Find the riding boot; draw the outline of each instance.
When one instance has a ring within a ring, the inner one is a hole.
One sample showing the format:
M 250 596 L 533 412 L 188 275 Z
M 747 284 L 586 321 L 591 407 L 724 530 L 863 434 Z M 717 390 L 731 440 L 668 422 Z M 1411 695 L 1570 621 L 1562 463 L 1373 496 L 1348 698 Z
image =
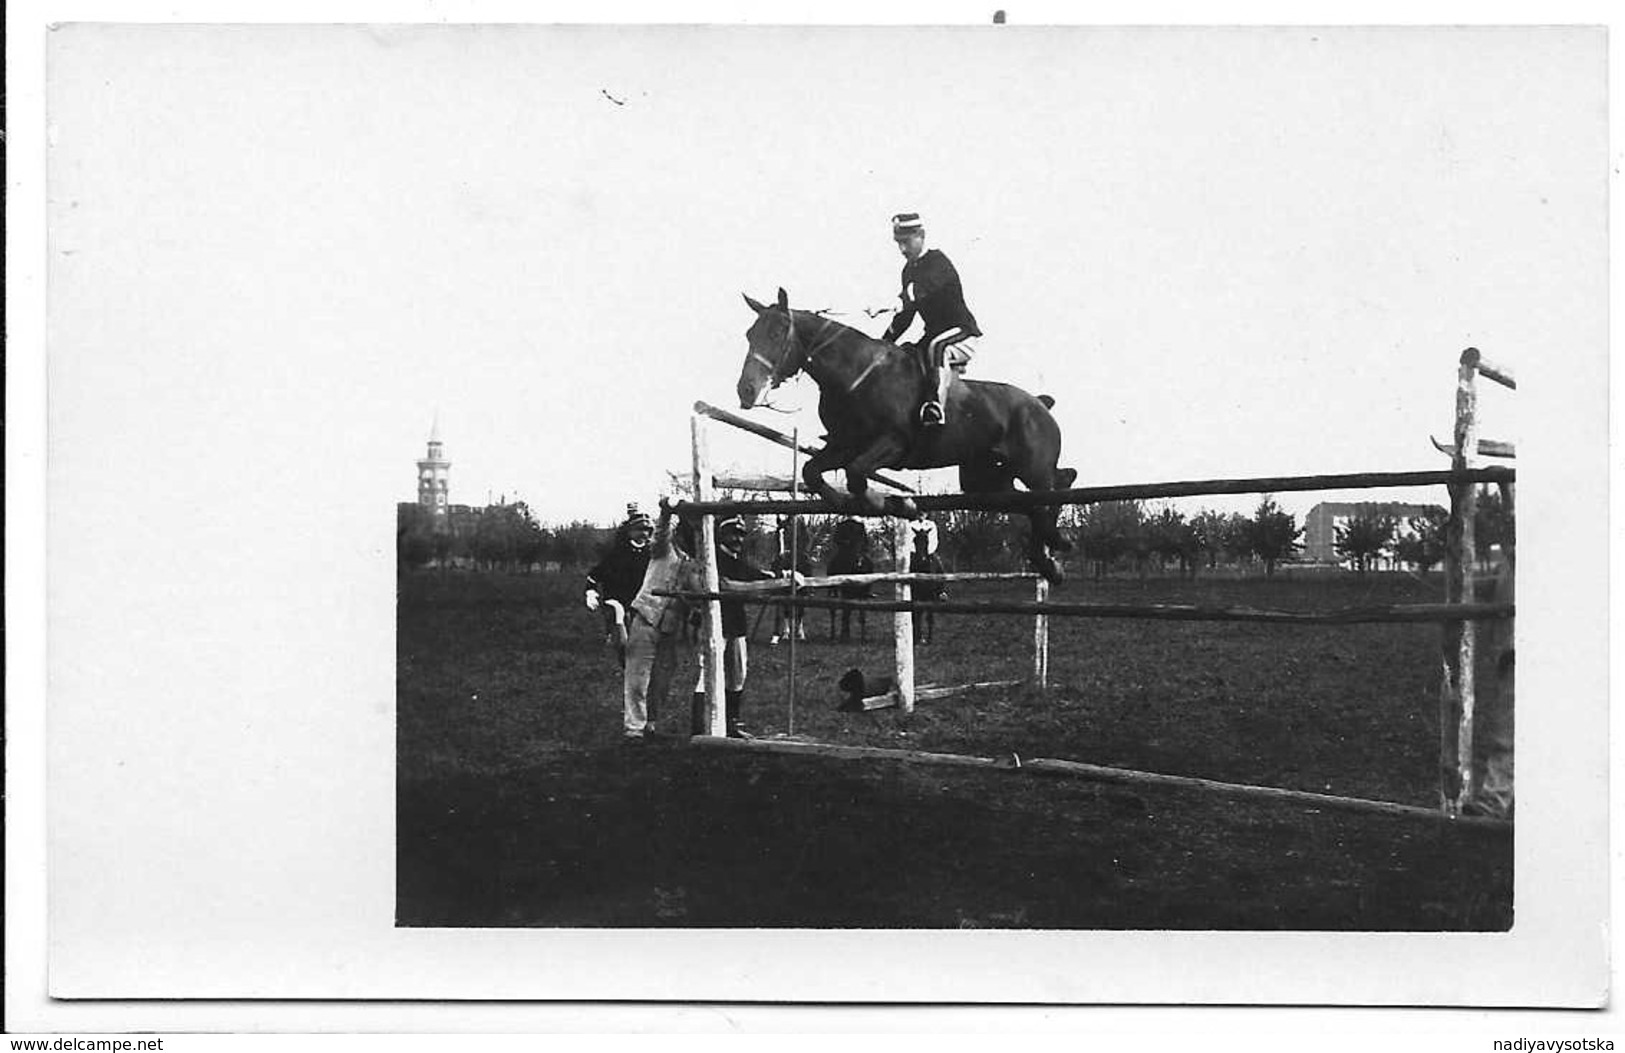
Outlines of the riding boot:
M 735 691 L 725 691 L 725 723 L 727 737 L 734 738 L 742 737 L 740 732 L 739 721 L 744 691 L 742 689 Z
M 691 717 L 691 735 L 699 736 L 707 734 L 708 730 L 706 718 L 706 694 L 702 691 L 695 691 L 692 696 Z

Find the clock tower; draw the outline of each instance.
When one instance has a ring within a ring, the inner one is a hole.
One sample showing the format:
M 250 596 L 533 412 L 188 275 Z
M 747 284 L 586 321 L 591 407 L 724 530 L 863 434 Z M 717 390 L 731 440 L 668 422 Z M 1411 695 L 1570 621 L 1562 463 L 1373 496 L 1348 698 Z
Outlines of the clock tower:
M 432 515 L 439 529 L 446 528 L 449 501 L 448 480 L 451 462 L 443 458 L 443 448 L 438 429 L 438 414 L 436 414 L 427 445 L 427 456 L 417 462 L 418 476 L 418 503 Z

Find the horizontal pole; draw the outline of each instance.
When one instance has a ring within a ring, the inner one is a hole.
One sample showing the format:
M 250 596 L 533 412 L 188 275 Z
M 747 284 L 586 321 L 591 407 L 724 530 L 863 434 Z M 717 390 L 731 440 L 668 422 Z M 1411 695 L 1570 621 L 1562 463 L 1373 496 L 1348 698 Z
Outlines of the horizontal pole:
M 1314 625 L 1440 622 L 1455 622 L 1510 618 L 1516 613 L 1513 603 L 1459 603 L 1392 605 L 1305 612 L 1255 608 L 1190 605 L 1129 605 L 1019 601 L 952 601 L 848 600 L 745 593 L 736 589 L 716 592 L 657 590 L 656 595 L 679 597 L 687 600 L 734 599 L 745 603 L 823 609 L 889 612 L 912 611 L 949 614 L 1010 614 L 1182 621 L 1220 621 Z
M 714 478 L 714 486 L 718 489 L 730 489 L 754 492 L 779 493 L 796 493 L 799 489 L 788 476 L 754 475 L 736 475 L 716 474 Z
M 1024 763 L 1024 769 L 1038 773 L 1081 778 L 1108 783 L 1139 786 L 1150 785 L 1215 793 L 1222 795 L 1263 799 L 1322 809 L 1376 813 L 1407 818 L 1422 818 L 1492 829 L 1511 829 L 1511 824 L 1504 820 L 1470 817 L 1452 817 L 1440 810 L 1391 802 L 1258 785 L 1234 783 L 1197 777 L 1173 775 L 1047 758 L 1038 758 Z
M 1476 449 L 1479 456 L 1489 457 L 1501 459 L 1516 459 L 1515 444 L 1509 442 L 1485 439 L 1478 439 Z M 1438 451 L 1454 458 L 1457 451 L 1455 445 L 1442 443 L 1436 438 L 1430 436 L 1430 440 Z
M 918 495 L 909 499 L 922 512 L 976 509 L 1000 511 L 1024 510 L 1037 507 L 1102 503 L 1107 501 L 1159 499 L 1182 497 L 1350 489 L 1365 489 L 1515 481 L 1515 468 L 1495 466 L 1458 471 L 1446 469 L 1426 471 L 1221 479 L 1086 487 L 1055 491 L 1012 491 L 999 493 Z M 782 514 L 827 514 L 833 510 L 852 515 L 883 515 L 855 505 L 833 505 L 818 499 L 773 499 L 749 502 L 681 502 L 676 509 L 686 514 L 713 514 L 767 512 Z
M 772 428 L 702 401 L 696 401 L 693 407 L 694 412 L 729 425 L 785 447 L 810 455 L 821 452 L 819 447 L 799 443 L 789 436 Z M 867 478 L 905 493 L 913 493 L 914 489 L 897 480 L 877 472 L 864 473 Z M 816 510 L 806 514 L 820 514 Z M 826 506 L 821 511 L 828 512 Z
M 1452 817 L 1439 810 L 1382 801 L 1149 772 L 1046 758 L 1024 760 L 1015 754 L 999 759 L 944 753 L 776 740 L 699 737 L 689 740 L 692 745 L 710 748 L 866 761 L 886 761 L 1071 777 L 1106 783 L 1156 786 L 1262 799 L 1316 808 L 1373 812 L 1405 818 L 1439 820 L 1466 827 L 1505 831 L 1513 828 L 1509 821 L 1474 817 Z
M 1032 580 L 1038 577 L 1034 572 L 953 572 L 947 573 L 877 572 L 872 573 L 837 574 L 820 577 L 803 577 L 801 587 L 807 589 L 838 587 L 853 585 L 891 583 L 944 583 L 978 581 Z
M 1468 348 L 1461 354 L 1461 362 L 1472 366 L 1478 374 L 1483 376 L 1510 389 L 1516 389 L 1515 379 L 1510 371 L 1495 365 L 1486 360 L 1477 348 Z

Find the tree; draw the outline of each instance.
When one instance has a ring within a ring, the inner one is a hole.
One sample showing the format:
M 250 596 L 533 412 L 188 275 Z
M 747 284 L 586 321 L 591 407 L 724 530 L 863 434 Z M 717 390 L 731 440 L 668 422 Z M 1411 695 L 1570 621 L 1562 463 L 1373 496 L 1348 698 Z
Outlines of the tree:
M 1150 551 L 1165 565 L 1170 559 L 1178 562 L 1181 577 L 1194 576 L 1201 547 L 1201 538 L 1195 525 L 1187 521 L 1184 515 L 1170 506 L 1164 506 L 1146 521 L 1145 531 Z
M 1400 535 L 1393 545 L 1396 559 L 1414 566 L 1421 572 L 1425 573 L 1443 560 L 1445 530 L 1448 514 L 1443 508 L 1432 509 L 1420 516 L 1410 517 L 1406 523 L 1408 532 Z
M 1201 512 L 1190 521 L 1198 554 L 1210 569 L 1216 566 L 1220 557 L 1226 553 L 1226 538 L 1230 528 L 1230 518 L 1216 511 L 1208 509 Z
M 541 529 L 524 502 L 488 506 L 481 515 L 474 534 L 472 545 L 475 559 L 490 568 L 512 569 L 521 564 L 527 554 L 541 553 L 544 541 Z
M 1094 563 L 1096 579 L 1102 578 L 1107 568 L 1127 554 L 1134 551 L 1144 538 L 1144 510 L 1140 501 L 1110 501 L 1093 504 L 1082 508 L 1078 516 L 1077 541 L 1083 557 Z
M 1374 563 L 1394 542 L 1397 524 L 1391 517 L 1379 514 L 1353 516 L 1344 524 L 1336 527 L 1334 534 L 1334 550 L 1341 557 L 1352 561 L 1359 576 L 1363 577 Z
M 1012 552 L 1021 548 L 1010 516 L 1006 513 L 983 510 L 956 510 L 948 513 L 939 528 L 939 550 L 946 563 L 964 569 L 983 571 L 994 571 L 1010 565 Z
M 1499 545 L 1505 550 L 1515 545 L 1515 524 L 1512 509 L 1507 506 L 1498 487 L 1486 485 L 1481 487 L 1477 496 L 1474 535 L 1477 559 L 1488 559 L 1492 546 Z
M 410 569 L 422 568 L 435 554 L 436 534 L 433 527 L 433 517 L 425 507 L 414 503 L 399 503 L 398 507 L 397 526 L 397 552 L 398 566 Z
M 1297 526 L 1294 516 L 1279 509 L 1271 495 L 1264 495 L 1250 523 L 1249 534 L 1250 548 L 1265 564 L 1266 576 L 1273 576 L 1277 561 L 1294 554 L 1301 546 L 1297 540 L 1303 529 Z

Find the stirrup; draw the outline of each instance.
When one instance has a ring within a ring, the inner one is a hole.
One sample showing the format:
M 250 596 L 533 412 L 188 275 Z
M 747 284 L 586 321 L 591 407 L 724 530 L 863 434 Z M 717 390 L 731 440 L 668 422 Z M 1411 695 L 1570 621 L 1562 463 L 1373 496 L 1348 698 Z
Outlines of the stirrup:
M 919 415 L 922 424 L 928 426 L 940 426 L 945 422 L 941 404 L 935 401 L 928 401 L 922 405 Z

